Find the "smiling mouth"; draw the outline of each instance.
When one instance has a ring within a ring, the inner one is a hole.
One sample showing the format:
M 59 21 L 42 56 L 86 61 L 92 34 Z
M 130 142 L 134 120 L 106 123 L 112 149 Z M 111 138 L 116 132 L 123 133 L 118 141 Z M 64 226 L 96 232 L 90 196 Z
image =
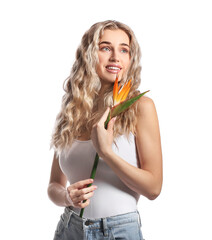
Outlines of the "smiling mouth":
M 115 74 L 121 71 L 122 68 L 121 67 L 113 66 L 106 66 L 106 70 L 111 73 L 115 73 Z

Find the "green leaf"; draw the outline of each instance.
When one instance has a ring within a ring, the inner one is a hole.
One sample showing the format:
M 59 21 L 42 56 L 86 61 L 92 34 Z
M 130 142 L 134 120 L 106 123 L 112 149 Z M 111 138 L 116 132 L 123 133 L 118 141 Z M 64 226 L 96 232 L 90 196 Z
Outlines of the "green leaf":
M 137 96 L 130 99 L 122 102 L 113 108 L 111 112 L 111 118 L 112 118 L 118 115 L 124 111 L 129 107 L 141 97 L 148 92 L 150 92 L 148 91 L 150 90 L 146 91 L 142 93 Z

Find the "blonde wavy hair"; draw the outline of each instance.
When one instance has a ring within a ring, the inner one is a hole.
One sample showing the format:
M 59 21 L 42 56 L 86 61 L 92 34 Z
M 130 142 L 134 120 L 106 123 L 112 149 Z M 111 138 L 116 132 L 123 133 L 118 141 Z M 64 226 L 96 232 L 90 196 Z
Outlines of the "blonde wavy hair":
M 108 106 L 111 107 L 113 103 L 113 82 L 106 90 L 103 96 L 98 95 L 101 88 L 101 81 L 96 71 L 96 67 L 98 60 L 99 41 L 101 37 L 106 29 L 114 30 L 121 29 L 128 35 L 130 42 L 130 64 L 127 72 L 120 81 L 119 84 L 123 85 L 127 80 L 132 79 L 132 86 L 128 96 L 130 98 L 139 94 L 140 92 L 138 89 L 141 80 L 140 77 L 141 68 L 140 63 L 141 53 L 139 45 L 133 32 L 128 26 L 117 21 L 108 20 L 94 24 L 82 37 L 81 43 L 76 52 L 76 58 L 71 70 L 70 76 L 65 81 L 63 86 L 65 93 L 62 99 L 62 104 L 61 109 L 57 117 L 51 141 L 51 147 L 53 147 L 57 153 L 61 152 L 62 150 L 71 146 L 74 139 L 77 139 L 85 133 L 90 134 L 93 125 L 98 122 L 104 112 Z M 134 103 L 131 107 L 117 117 L 114 127 L 114 139 L 123 134 L 129 137 L 130 131 L 135 135 L 136 118 L 137 110 L 137 103 Z

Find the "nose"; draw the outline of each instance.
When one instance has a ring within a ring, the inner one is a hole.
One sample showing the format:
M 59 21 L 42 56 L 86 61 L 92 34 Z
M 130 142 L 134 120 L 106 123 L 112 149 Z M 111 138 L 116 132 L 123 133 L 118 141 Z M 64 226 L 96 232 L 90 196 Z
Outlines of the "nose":
M 117 51 L 113 50 L 114 51 L 111 51 L 110 61 L 115 62 L 119 62 L 119 56 Z

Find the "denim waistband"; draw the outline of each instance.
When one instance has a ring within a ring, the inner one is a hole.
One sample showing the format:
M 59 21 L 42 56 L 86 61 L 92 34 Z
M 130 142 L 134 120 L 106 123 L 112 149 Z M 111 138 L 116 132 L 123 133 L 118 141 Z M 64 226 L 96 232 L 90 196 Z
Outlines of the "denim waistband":
M 71 208 L 67 207 L 66 207 L 64 212 L 64 216 L 63 217 L 67 227 L 68 227 L 70 221 L 76 226 L 77 226 L 82 229 L 88 228 L 91 229 L 106 229 L 118 225 L 133 222 L 138 222 L 141 227 L 141 221 L 139 212 L 136 209 L 136 211 L 109 217 L 103 218 L 94 219 L 84 218 L 79 217 Z

